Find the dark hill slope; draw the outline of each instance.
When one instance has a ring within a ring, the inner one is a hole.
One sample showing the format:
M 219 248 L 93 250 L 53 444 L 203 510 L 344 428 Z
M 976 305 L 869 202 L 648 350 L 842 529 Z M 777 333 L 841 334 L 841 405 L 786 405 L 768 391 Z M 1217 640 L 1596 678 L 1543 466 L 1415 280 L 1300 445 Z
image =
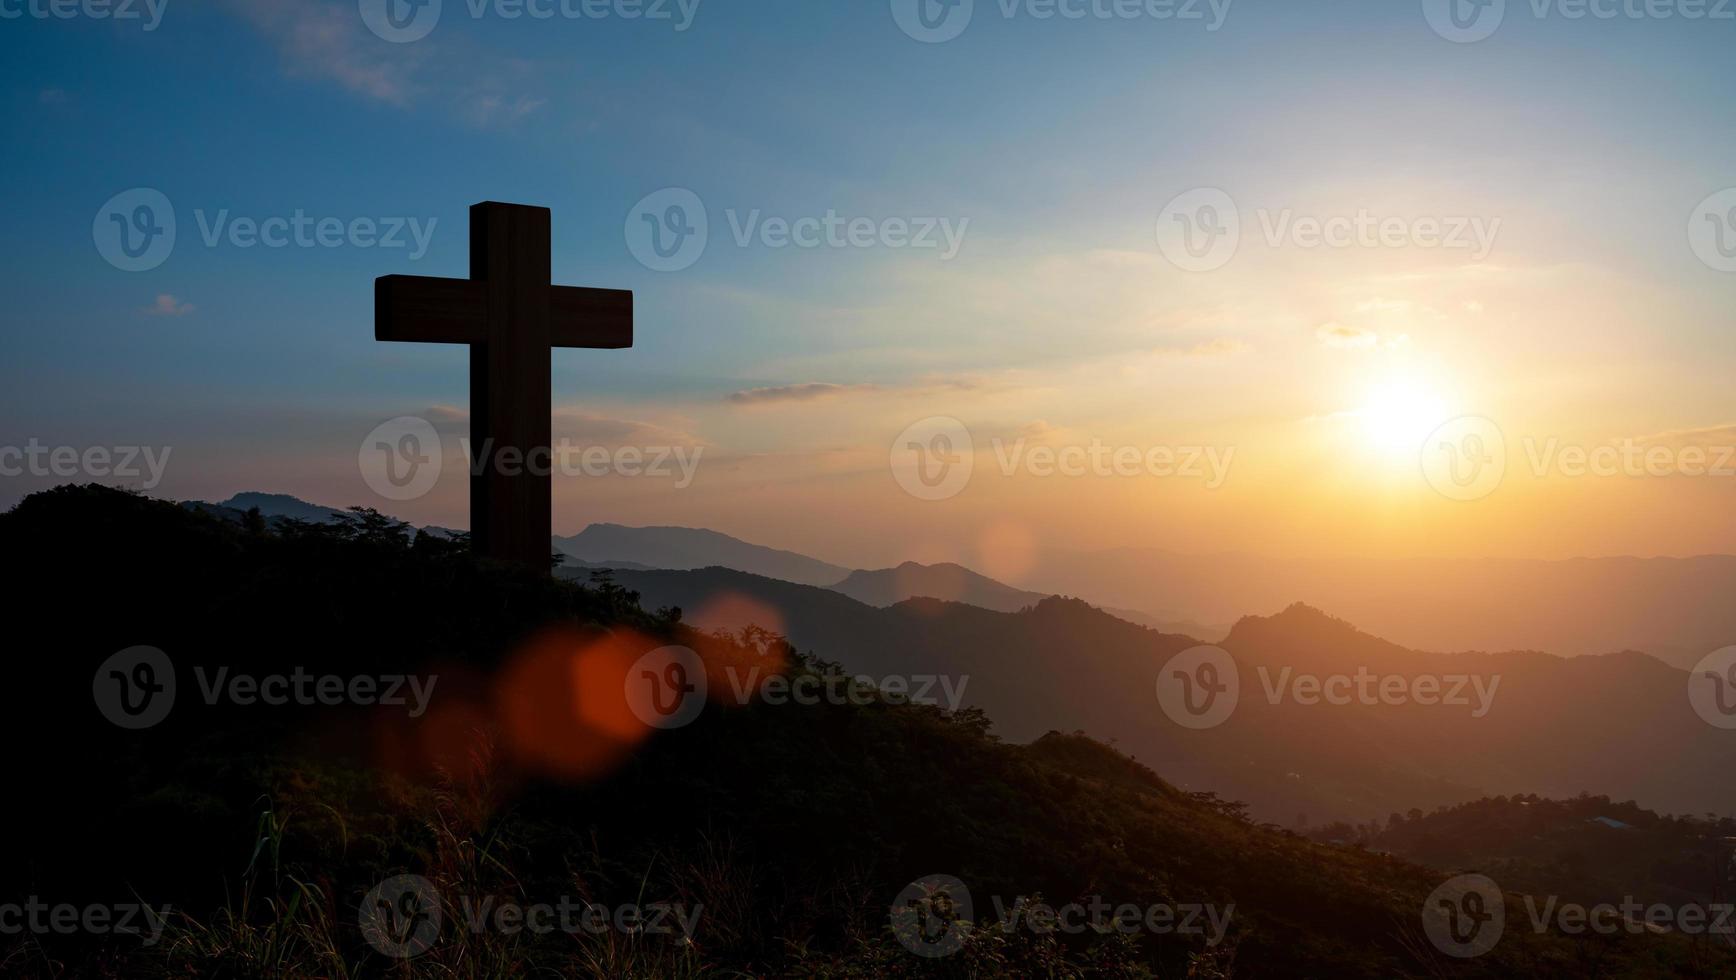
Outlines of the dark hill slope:
M 30 568 L 13 590 L 18 609 L 48 627 L 13 644 L 3 719 L 14 763 L 0 901 L 45 894 L 62 903 L 143 900 L 175 907 L 162 943 L 144 949 L 128 937 L 33 936 L 3 951 L 7 973 L 113 976 L 845 976 L 1146 976 L 1265 977 L 1580 976 L 1573 941 L 1514 929 L 1496 950 L 1468 965 L 1437 955 L 1421 937 L 1419 911 L 1440 873 L 1258 827 L 1079 736 L 1051 736 L 1025 748 L 995 741 L 980 717 L 897 703 L 710 706 L 690 725 L 622 744 L 621 716 L 609 707 L 627 672 L 590 669 L 669 641 L 692 644 L 712 671 L 732 663 L 814 670 L 779 647 L 724 643 L 640 612 L 619 589 L 586 590 L 535 574 L 479 565 L 442 542 L 369 517 L 284 536 L 98 488 L 69 488 L 31 497 L 0 519 L 0 547 Z M 936 872 L 958 876 L 973 892 L 979 922 L 1019 896 L 1143 905 L 1198 902 L 1233 910 L 1227 946 L 1212 952 L 1196 936 L 1050 937 L 980 928 L 956 957 L 924 960 L 891 939 L 886 910 L 909 881 Z M 205 705 L 189 675 L 199 666 L 252 672 L 419 673 L 441 681 L 431 709 L 417 719 L 373 708 Z M 488 896 L 518 901 L 679 902 L 705 910 L 690 943 L 639 936 L 467 932 L 457 927 L 460 901 Z M 110 726 L 91 706 L 92 675 L 114 650 L 144 641 L 170 653 L 182 682 L 170 719 L 141 733 Z M 423 874 L 446 901 L 448 922 L 429 951 L 403 962 L 372 953 L 356 922 L 363 895 L 386 876 Z M 1606 976 L 1685 970 L 1685 944 L 1642 935 L 1601 954 Z M 151 560 L 148 574 L 122 575 L 96 557 L 121 538 Z

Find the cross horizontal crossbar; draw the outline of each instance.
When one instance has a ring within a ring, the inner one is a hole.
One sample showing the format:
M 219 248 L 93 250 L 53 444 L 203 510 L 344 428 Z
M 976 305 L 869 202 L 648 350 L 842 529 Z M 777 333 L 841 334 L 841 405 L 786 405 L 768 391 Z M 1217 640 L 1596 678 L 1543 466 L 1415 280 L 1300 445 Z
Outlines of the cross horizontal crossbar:
M 376 278 L 376 341 L 476 344 L 488 341 L 487 307 L 488 281 L 401 275 L 390 275 Z M 605 349 L 631 348 L 633 341 L 633 296 L 632 291 L 558 285 L 549 287 L 551 347 Z

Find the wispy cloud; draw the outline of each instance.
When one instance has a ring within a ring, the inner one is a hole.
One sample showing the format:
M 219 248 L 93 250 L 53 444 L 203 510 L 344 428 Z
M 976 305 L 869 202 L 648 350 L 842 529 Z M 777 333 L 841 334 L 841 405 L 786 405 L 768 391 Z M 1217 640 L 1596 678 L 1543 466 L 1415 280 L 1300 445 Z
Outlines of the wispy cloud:
M 1639 438 L 1636 441 L 1644 445 L 1660 445 L 1680 448 L 1692 446 L 1705 447 L 1719 447 L 1736 446 L 1736 423 L 1731 423 L 1691 429 L 1670 430 Z
M 183 302 L 171 294 L 159 294 L 152 305 L 143 309 L 147 315 L 163 317 L 178 317 L 190 314 L 196 309 L 192 304 Z
M 558 406 L 553 411 L 552 428 L 555 438 L 584 444 L 612 446 L 625 445 L 705 445 L 705 440 L 674 425 L 602 414 L 586 409 Z M 421 414 L 441 430 L 465 434 L 470 420 L 470 413 L 465 407 L 436 403 Z
M 1379 340 L 1379 336 L 1372 331 L 1335 322 L 1322 324 L 1316 331 L 1316 336 L 1325 346 L 1342 349 L 1362 349 L 1375 346 Z
M 834 397 L 851 393 L 878 391 L 878 386 L 867 384 L 846 385 L 820 382 L 798 384 L 755 388 L 734 392 L 727 396 L 727 401 L 740 405 L 753 405 L 784 402 L 803 401 Z
M 1238 339 L 1220 337 L 1201 341 L 1187 346 L 1161 349 L 1160 353 L 1176 356 L 1206 357 L 1235 355 L 1251 352 L 1254 348 L 1249 344 Z
M 660 422 L 611 416 L 584 410 L 557 407 L 554 412 L 553 426 L 555 437 L 586 445 L 619 446 L 704 446 L 706 441 L 694 434 Z
M 417 90 L 414 78 L 422 56 L 420 45 L 382 45 L 367 32 L 353 5 L 307 0 L 289 3 L 278 0 L 228 0 L 228 6 L 276 44 L 290 74 L 330 81 L 369 99 L 397 106 L 408 106 Z
M 546 104 L 546 100 L 521 95 L 515 98 L 496 93 L 477 93 L 464 99 L 461 104 L 461 113 L 471 124 L 481 127 L 509 124 L 525 117 Z
M 509 125 L 543 108 L 547 100 L 528 92 L 537 82 L 539 65 L 523 58 L 490 56 L 455 38 L 435 48 L 432 42 L 396 45 L 382 42 L 367 30 L 354 4 L 322 0 L 225 0 L 227 6 L 278 49 L 286 72 L 293 77 L 333 83 L 369 101 L 404 109 L 430 102 L 447 106 L 455 119 L 479 128 Z M 434 72 L 431 60 L 437 49 L 443 70 Z

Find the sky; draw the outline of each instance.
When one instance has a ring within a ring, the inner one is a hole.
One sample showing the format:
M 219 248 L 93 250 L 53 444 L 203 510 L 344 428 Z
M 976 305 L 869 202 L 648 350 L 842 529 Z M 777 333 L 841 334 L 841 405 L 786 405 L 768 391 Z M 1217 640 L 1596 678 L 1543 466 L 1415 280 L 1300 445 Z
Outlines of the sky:
M 79 453 L 76 478 L 128 484 L 177 500 L 265 490 L 457 528 L 467 523 L 468 349 L 373 340 L 374 277 L 468 275 L 468 206 L 490 199 L 551 208 L 554 282 L 634 291 L 634 348 L 554 353 L 555 440 L 574 453 L 554 478 L 557 534 L 598 522 L 703 526 L 857 567 L 952 559 L 995 570 L 1036 548 L 1150 547 L 1187 553 L 1563 556 L 1736 552 L 1736 113 L 1736 3 L 1547 0 L 1391 2 L 1036 0 L 687 1 L 406 0 L 129 0 L 120 19 L 103 0 L 0 0 L 4 303 L 0 348 L 0 507 L 68 478 L 44 461 L 55 448 Z M 370 477 L 370 446 L 394 444 L 409 417 L 441 439 L 440 475 L 408 500 Z M 305 232 L 257 242 L 252 230 L 301 217 Z M 150 448 L 161 471 L 114 462 Z

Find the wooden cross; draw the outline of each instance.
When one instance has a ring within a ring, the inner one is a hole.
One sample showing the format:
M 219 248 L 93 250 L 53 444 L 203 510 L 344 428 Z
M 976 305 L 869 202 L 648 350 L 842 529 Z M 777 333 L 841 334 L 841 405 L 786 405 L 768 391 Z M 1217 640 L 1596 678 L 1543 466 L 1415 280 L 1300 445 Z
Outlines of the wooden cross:
M 528 564 L 546 571 L 551 567 L 552 497 L 551 347 L 620 349 L 633 346 L 633 297 L 631 291 L 551 285 L 551 220 L 548 208 L 485 202 L 470 207 L 470 280 L 394 275 L 376 279 L 376 340 L 470 344 L 471 482 L 471 537 L 473 550 L 480 556 Z

